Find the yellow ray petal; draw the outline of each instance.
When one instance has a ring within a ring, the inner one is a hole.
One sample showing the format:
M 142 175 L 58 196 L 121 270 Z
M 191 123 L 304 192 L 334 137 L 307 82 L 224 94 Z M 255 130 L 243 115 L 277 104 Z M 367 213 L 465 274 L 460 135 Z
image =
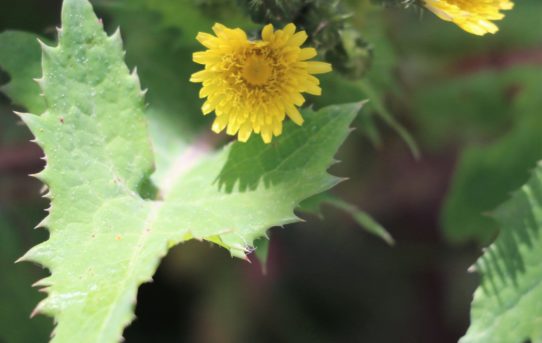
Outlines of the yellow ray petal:
M 332 71 L 332 67 L 331 64 L 323 62 L 311 61 L 312 62 L 307 62 L 307 71 L 311 74 L 318 74 L 327 73 Z

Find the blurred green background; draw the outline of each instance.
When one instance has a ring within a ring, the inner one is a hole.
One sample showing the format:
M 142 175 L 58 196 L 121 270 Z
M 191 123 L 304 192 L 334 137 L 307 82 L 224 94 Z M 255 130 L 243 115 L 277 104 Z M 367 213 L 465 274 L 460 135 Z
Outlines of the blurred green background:
M 478 282 L 477 276 L 466 272 L 480 254 L 480 248 L 493 240 L 498 231 L 496 223 L 485 215 L 507 199 L 509 193 L 523 184 L 542 153 L 542 3 L 538 0 L 521 0 L 500 24 L 501 30 L 496 36 L 476 37 L 421 11 L 387 8 L 364 1 L 347 0 L 342 10 L 352 14 L 347 23 L 372 47 L 373 59 L 363 78 L 353 80 L 335 72 L 322 78 L 324 96 L 310 100 L 314 106 L 371 99 L 356 122 L 357 127 L 337 157 L 343 162 L 332 167 L 333 174 L 350 177 L 332 192 L 371 214 L 392 234 L 396 245 L 390 246 L 361 229 L 350 216 L 324 205 L 322 218 L 304 214 L 305 223 L 272 229 L 268 263 L 265 275 L 258 260 L 252 255 L 252 263 L 231 259 L 226 251 L 206 243 L 188 243 L 171 250 L 154 277 L 155 282 L 141 286 L 136 311 L 138 319 L 125 331 L 126 342 L 456 342 L 468 328 L 470 300 Z M 215 21 L 256 31 L 259 27 L 234 0 L 103 0 L 94 2 L 109 32 L 121 26 L 129 67 L 137 66 L 144 87 L 150 89 L 147 98 L 152 130 L 160 130 L 165 122 L 171 131 L 160 133 L 166 146 L 174 150 L 188 138 L 205 136 L 213 144 L 222 144 L 226 138 L 208 134 L 212 118 L 200 116 L 197 85 L 188 83 L 189 75 L 198 68 L 191 60 L 191 53 L 201 48 L 193 38 L 198 31 L 208 31 Z M 0 343 L 47 342 L 53 321 L 41 316 L 29 320 L 29 314 L 42 296 L 30 286 L 47 272 L 31 264 L 13 264 L 29 247 L 47 238 L 46 230 L 31 230 L 43 217 L 47 202 L 40 197 L 41 183 L 27 175 L 42 169 L 41 150 L 30 142 L 30 134 L 11 111 L 22 109 L 0 92 Z M 61 0 L 21 0 L 0 2 L 0 30 L 24 30 L 54 41 L 60 15 Z M 397 127 L 408 131 L 417 143 L 421 154 L 416 160 Z M 0 70 L 0 85 L 10 82 L 10 75 Z M 0 44 L 0 53 L 14 49 Z

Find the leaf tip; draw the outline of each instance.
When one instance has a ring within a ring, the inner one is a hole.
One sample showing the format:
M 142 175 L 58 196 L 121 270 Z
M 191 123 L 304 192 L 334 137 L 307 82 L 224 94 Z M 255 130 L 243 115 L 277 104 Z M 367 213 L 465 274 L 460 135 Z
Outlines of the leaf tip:
M 31 262 L 32 260 L 30 255 L 30 251 L 29 251 L 22 256 L 17 259 L 14 263 L 17 264 L 23 262 Z
M 44 228 L 48 227 L 49 217 L 50 216 L 46 216 L 33 228 L 35 229 Z
M 46 287 L 51 286 L 50 279 L 49 277 L 46 277 L 39 280 L 32 284 L 32 287 Z

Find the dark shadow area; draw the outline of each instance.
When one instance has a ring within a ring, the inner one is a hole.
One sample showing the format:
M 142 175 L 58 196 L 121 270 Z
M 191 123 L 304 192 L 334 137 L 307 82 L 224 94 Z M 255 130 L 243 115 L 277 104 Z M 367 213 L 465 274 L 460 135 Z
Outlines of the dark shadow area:
M 170 278 L 163 262 L 153 277 L 153 282 L 145 284 L 139 287 L 135 321 L 125 330 L 124 335 L 126 342 L 186 342 L 193 322 L 191 316 L 201 296 L 201 292 L 196 281 L 188 277 Z M 164 263 L 170 263 L 171 255 L 177 255 L 176 249 L 182 249 L 178 247 L 171 251 Z
M 56 33 L 55 28 L 60 21 L 61 0 L 18 0 L 9 2 L 9 6 L 2 6 L 0 13 L 0 32 L 6 30 L 20 30 L 34 32 L 43 32 L 48 36 L 52 36 Z M 25 18 L 25 20 L 20 20 L 20 18 Z
M 455 343 L 466 331 L 470 298 L 477 278 L 464 272 L 474 258 L 475 249 L 452 249 L 424 231 L 404 230 L 404 223 L 408 222 L 411 227 L 426 227 L 433 219 L 424 218 L 424 211 L 398 213 L 384 221 L 398 241 L 395 249 L 361 231 L 354 223 L 343 217 L 329 217 L 323 222 L 311 217 L 306 224 L 290 226 L 288 230 L 272 230 L 267 276 L 262 274 L 259 264 L 229 259 L 225 250 L 207 243 L 190 242 L 174 248 L 163 261 L 154 278 L 154 282 L 140 287 L 136 312 L 138 317 L 125 332 L 126 343 L 163 342 L 213 343 L 218 342 L 246 343 L 319 342 L 356 342 Z M 342 226 L 331 227 L 329 220 L 342 220 Z

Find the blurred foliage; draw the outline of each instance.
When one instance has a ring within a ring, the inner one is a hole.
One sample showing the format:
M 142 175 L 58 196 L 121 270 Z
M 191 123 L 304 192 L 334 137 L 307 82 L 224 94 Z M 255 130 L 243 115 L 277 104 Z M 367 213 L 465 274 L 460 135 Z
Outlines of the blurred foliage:
M 487 106 L 477 112 L 495 113 L 498 119 L 498 112 L 504 112 L 511 122 L 507 123 L 508 128 L 501 139 L 485 145 L 478 143 L 467 148 L 458 162 L 458 167 L 447 201 L 443 210 L 443 228 L 450 240 L 457 241 L 473 238 L 487 244 L 496 234 L 497 224 L 487 216 L 487 212 L 491 211 L 508 198 L 510 193 L 521 186 L 527 179 L 531 170 L 542 157 L 542 146 L 540 136 L 542 129 L 542 117 L 539 112 L 542 107 L 541 88 L 541 68 L 526 68 L 521 72 L 517 71 L 503 72 L 484 84 L 499 86 L 499 76 L 511 76 L 505 87 L 519 87 L 518 94 L 510 94 L 513 98 L 508 104 L 502 103 L 495 112 L 489 112 L 497 101 L 486 102 Z M 496 93 L 492 99 L 506 99 L 507 95 Z M 484 97 L 473 93 L 472 97 L 477 97 L 482 100 L 477 104 L 483 104 Z M 514 88 L 502 89 L 499 92 L 514 91 Z M 464 87 L 463 92 L 469 92 Z
M 52 329 L 52 322 L 47 318 L 40 316 L 30 319 L 30 315 L 43 295 L 39 294 L 31 285 L 46 274 L 45 270 L 40 270 L 29 264 L 14 263 L 23 252 L 46 237 L 45 231 L 32 230 L 42 215 L 43 201 L 38 197 L 39 187 L 37 180 L 29 180 L 27 175 L 12 175 L 2 168 L 0 174 L 0 342 L 13 343 L 46 342 Z M 38 111 L 45 106 L 36 96 L 40 90 L 32 79 L 39 76 L 39 46 L 34 35 L 15 32 L 0 32 L 0 64 L 6 73 L 16 73 L 15 77 L 0 79 L 0 90 L 12 96 L 17 105 L 25 103 Z M 27 142 L 31 137 L 27 129 L 18 124 L 19 119 L 10 111 L 14 108 L 0 97 L 0 156 L 9 147 L 16 147 Z M 25 195 L 28 191 L 33 193 L 29 200 Z M 0 167 L 4 167 L 5 160 L 1 160 Z M 18 106 L 18 110 L 23 108 Z
M 28 214 L 35 216 L 40 213 L 34 207 L 30 207 L 19 204 L 18 208 L 9 207 L 0 212 L 0 299 L 3 303 L 0 307 L 0 342 L 15 343 L 45 342 L 51 331 L 51 323 L 49 319 L 41 316 L 29 320 L 32 311 L 43 296 L 30 286 L 41 276 L 45 275 L 44 271 L 37 272 L 35 267 L 28 264 L 15 264 L 14 260 L 19 259 L 21 252 L 25 250 L 44 236 L 33 233 L 29 230 L 37 218 L 28 218 Z M 5 210 L 10 211 L 8 216 Z
M 12 343 L 45 342 L 52 329 L 52 322 L 47 318 L 40 316 L 30 319 L 30 315 L 43 295 L 39 294 L 31 285 L 46 274 L 45 270 L 40 270 L 28 264 L 15 263 L 21 253 L 46 237 L 46 232 L 32 230 L 42 215 L 43 202 L 37 195 L 40 185 L 34 180 L 29 180 L 26 175 L 17 176 L 6 173 L 5 169 L 0 169 L 0 304 L 0 342 Z M 19 105 L 26 102 L 35 109 L 43 108 L 43 103 L 36 100 L 38 89 L 32 78 L 39 76 L 39 46 L 34 35 L 3 31 L 0 35 L 0 65 L 8 72 L 17 74 L 8 85 L 4 84 L 0 87 L 1 91 L 10 94 Z M 31 137 L 27 129 L 17 124 L 19 119 L 10 111 L 13 107 L 0 100 L 0 155 L 9 147 L 16 147 L 27 142 Z M 29 199 L 25 196 L 27 192 L 35 193 Z M 0 161 L 0 167 L 4 167 L 2 161 Z
M 394 245 L 394 240 L 384 227 L 377 222 L 367 213 L 357 208 L 353 205 L 328 193 L 321 193 L 302 202 L 299 209 L 301 212 L 313 214 L 323 219 L 322 211 L 321 207 L 324 205 L 328 205 L 338 210 L 340 210 L 350 215 L 359 225 L 370 233 L 380 238 L 390 245 Z
M 404 31 L 401 36 L 400 49 L 406 52 L 407 57 L 402 67 L 403 79 L 409 91 L 406 95 L 413 98 L 412 103 L 406 103 L 416 122 L 417 136 L 430 152 L 440 151 L 454 145 L 461 153 L 446 203 L 442 211 L 442 229 L 447 238 L 454 242 L 464 242 L 471 239 L 486 244 L 495 236 L 497 227 L 494 221 L 485 215 L 507 199 L 510 193 L 526 181 L 529 171 L 542 156 L 541 147 L 536 132 L 542 130 L 542 118 L 539 114 L 540 102 L 539 96 L 542 83 L 539 48 L 542 41 L 542 30 L 532 30 L 531 27 L 540 27 L 541 5 L 534 1 L 525 1 L 517 4 L 515 9 L 501 23 L 501 30 L 497 35 L 482 39 L 465 35 L 457 35 L 453 26 L 436 25 L 432 33 L 440 39 L 430 39 L 419 26 L 404 22 L 405 17 L 400 17 L 398 25 L 414 25 L 413 29 Z M 431 17 L 425 17 L 430 21 L 439 21 Z
M 10 76 L 10 82 L 1 87 L 0 91 L 10 97 L 14 104 L 19 105 L 24 105 L 27 110 L 37 113 L 42 113 L 45 109 L 45 103 L 44 99 L 38 96 L 40 92 L 38 85 L 34 80 L 40 77 L 41 73 L 40 62 L 41 53 L 36 36 L 28 33 L 7 31 L 0 34 L 0 61 L 0 65 Z

